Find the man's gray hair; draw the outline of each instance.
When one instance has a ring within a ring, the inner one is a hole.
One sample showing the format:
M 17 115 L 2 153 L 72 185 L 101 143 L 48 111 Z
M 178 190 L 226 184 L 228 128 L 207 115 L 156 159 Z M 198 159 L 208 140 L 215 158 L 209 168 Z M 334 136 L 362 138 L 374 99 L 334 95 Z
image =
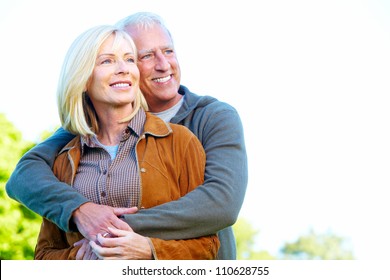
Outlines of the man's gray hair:
M 139 12 L 134 14 L 133 14 L 126 17 L 122 19 L 115 24 L 115 26 L 121 29 L 123 29 L 127 27 L 128 26 L 137 26 L 141 28 L 146 29 L 150 28 L 155 25 L 159 25 L 164 29 L 170 34 L 170 33 L 163 19 L 158 15 L 154 13 L 148 12 Z

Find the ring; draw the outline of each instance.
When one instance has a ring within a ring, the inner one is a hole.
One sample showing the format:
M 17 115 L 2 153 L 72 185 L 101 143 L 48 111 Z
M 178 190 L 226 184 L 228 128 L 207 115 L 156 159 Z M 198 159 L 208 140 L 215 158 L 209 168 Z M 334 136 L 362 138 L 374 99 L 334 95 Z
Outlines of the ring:
M 107 233 L 106 231 L 102 236 L 105 238 L 108 234 L 109 235 L 108 231 Z

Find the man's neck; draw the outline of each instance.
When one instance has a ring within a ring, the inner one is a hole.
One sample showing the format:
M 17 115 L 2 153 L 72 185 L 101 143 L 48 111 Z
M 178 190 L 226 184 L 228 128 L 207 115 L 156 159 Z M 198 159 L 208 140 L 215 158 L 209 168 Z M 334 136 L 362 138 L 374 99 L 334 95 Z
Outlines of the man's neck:
M 182 105 L 184 100 L 180 94 L 181 97 L 177 103 L 173 106 L 169 108 L 166 110 L 159 112 L 151 112 L 155 115 L 159 117 L 165 121 L 165 122 L 169 122 L 177 113 Z
M 159 113 L 168 110 L 173 107 L 182 100 L 183 96 L 183 95 L 177 93 L 176 96 L 168 101 L 162 102 L 149 102 L 148 100 L 149 109 L 151 113 Z

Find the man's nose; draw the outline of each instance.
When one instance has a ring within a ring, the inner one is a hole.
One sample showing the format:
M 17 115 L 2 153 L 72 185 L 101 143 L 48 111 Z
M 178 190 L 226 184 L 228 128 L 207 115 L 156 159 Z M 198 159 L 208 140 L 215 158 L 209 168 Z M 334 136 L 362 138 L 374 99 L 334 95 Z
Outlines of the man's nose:
M 155 66 L 156 70 L 162 71 L 166 71 L 169 70 L 170 66 L 170 64 L 168 60 L 161 51 L 156 54 L 156 62 Z

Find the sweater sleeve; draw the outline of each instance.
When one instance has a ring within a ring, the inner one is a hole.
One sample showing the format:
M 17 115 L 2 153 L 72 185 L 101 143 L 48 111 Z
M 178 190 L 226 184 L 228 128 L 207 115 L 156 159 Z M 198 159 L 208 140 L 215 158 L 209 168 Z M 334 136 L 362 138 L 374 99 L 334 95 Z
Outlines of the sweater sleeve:
M 54 175 L 51 168 L 57 153 L 75 136 L 60 128 L 52 136 L 36 146 L 29 151 L 21 158 L 6 185 L 7 194 L 13 199 L 23 204 L 33 211 L 57 224 L 63 231 L 70 231 L 70 222 L 73 211 L 88 200 L 75 190 L 66 184 L 59 181 Z
M 213 234 L 235 223 L 244 199 L 247 183 L 247 160 L 242 123 L 235 109 L 229 106 L 218 110 L 210 107 L 210 115 L 196 122 L 197 127 L 184 123 L 200 139 L 206 154 L 206 162 L 205 181 L 194 190 L 177 200 L 148 209 L 144 209 L 133 215 L 125 215 L 125 219 L 135 231 L 145 236 L 162 238 L 169 240 L 194 238 Z

